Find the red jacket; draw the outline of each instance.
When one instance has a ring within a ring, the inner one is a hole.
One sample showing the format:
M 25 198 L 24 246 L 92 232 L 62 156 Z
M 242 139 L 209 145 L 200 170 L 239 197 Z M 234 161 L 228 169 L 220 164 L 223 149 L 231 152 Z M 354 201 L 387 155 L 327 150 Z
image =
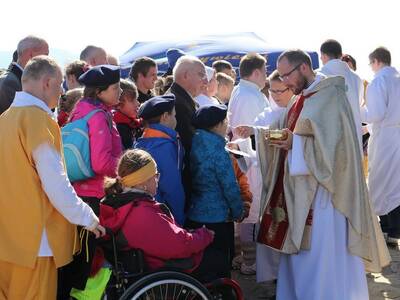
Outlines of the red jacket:
M 122 231 L 128 243 L 129 247 L 143 250 L 145 261 L 150 270 L 162 268 L 167 260 L 182 258 L 192 258 L 196 269 L 202 259 L 203 251 L 213 240 L 212 234 L 206 228 L 201 228 L 190 232 L 177 225 L 171 214 L 166 210 L 166 206 L 155 201 L 149 195 L 130 192 L 110 197 L 105 199 L 100 208 L 100 223 L 104 226 L 110 228 L 113 232 Z

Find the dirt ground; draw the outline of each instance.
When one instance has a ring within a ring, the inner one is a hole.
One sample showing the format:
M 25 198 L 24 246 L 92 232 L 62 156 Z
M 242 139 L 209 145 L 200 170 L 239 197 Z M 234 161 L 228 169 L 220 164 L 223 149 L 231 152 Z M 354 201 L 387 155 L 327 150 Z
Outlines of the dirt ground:
M 368 281 L 370 300 L 389 300 L 396 299 L 400 300 L 400 252 L 398 248 L 389 248 L 392 259 L 391 265 L 385 268 L 382 273 L 373 273 L 367 275 Z M 275 288 L 272 283 L 270 284 L 257 284 L 255 280 L 255 276 L 249 276 L 243 275 L 236 271 L 232 275 L 240 284 L 245 295 L 245 300 L 258 300 L 256 299 L 270 300 L 274 299 Z

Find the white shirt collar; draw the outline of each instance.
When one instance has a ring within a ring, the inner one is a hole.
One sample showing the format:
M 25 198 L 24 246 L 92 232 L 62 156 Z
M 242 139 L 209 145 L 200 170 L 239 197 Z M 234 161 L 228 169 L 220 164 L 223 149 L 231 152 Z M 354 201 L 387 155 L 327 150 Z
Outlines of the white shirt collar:
M 394 67 L 388 66 L 386 66 L 381 69 L 375 74 L 374 78 L 386 75 L 396 74 L 397 72 L 397 71 Z
M 257 89 L 257 91 L 260 91 L 261 90 L 259 86 L 253 82 L 249 81 L 250 80 L 240 79 L 240 83 L 238 84 L 244 85 L 250 88 Z
M 14 64 L 16 66 L 22 71 L 25 70 L 21 67 L 23 66 L 21 66 L 16 62 L 11 63 Z
M 310 86 L 303 91 L 303 94 L 309 92 L 311 90 L 319 83 L 324 79 L 328 77 L 327 76 L 319 72 L 316 72 L 315 78 L 313 82 L 312 82 Z
M 11 106 L 14 107 L 21 107 L 34 106 L 38 107 L 46 112 L 54 119 L 55 119 L 55 117 L 53 113 L 49 107 L 48 107 L 44 101 L 26 92 L 22 91 L 20 92 L 16 92 L 15 97 Z

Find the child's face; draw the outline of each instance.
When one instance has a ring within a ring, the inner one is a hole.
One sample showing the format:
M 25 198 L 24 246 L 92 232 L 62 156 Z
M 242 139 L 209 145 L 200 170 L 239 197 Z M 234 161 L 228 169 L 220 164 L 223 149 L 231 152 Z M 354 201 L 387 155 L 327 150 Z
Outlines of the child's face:
M 119 82 L 116 83 L 111 85 L 106 89 L 98 94 L 98 97 L 105 105 L 110 106 L 114 106 L 118 104 L 122 91 Z
M 125 95 L 123 98 L 121 103 L 119 109 L 122 113 L 133 119 L 137 118 L 137 114 L 140 104 L 137 99 L 138 98 L 133 97 L 130 95 Z
M 227 84 L 219 84 L 218 89 L 217 97 L 223 101 L 225 103 L 229 101 L 234 87 L 235 86 L 231 83 Z
M 175 129 L 177 123 L 176 118 L 176 112 L 174 107 L 172 111 L 170 112 L 172 113 L 164 113 L 164 116 L 162 121 L 164 124 L 166 126 L 172 129 Z
M 212 131 L 213 131 L 217 134 L 223 137 L 227 136 L 226 135 L 227 130 L 228 126 L 228 121 L 226 117 L 225 119 L 214 127 Z

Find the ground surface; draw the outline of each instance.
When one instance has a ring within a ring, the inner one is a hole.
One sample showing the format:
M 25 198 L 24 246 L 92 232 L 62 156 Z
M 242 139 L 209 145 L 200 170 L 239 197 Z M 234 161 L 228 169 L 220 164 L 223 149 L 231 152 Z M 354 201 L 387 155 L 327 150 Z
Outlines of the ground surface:
M 367 275 L 368 280 L 370 300 L 386 300 L 396 299 L 400 300 L 400 250 L 393 248 L 389 248 L 392 259 L 391 265 L 385 268 L 382 273 L 372 274 Z M 239 272 L 235 271 L 233 277 L 238 280 L 244 292 L 246 300 L 253 300 L 262 299 L 266 300 L 275 299 L 271 297 L 274 293 L 274 288 L 272 284 L 266 285 L 255 283 L 255 276 L 249 276 L 241 275 Z

